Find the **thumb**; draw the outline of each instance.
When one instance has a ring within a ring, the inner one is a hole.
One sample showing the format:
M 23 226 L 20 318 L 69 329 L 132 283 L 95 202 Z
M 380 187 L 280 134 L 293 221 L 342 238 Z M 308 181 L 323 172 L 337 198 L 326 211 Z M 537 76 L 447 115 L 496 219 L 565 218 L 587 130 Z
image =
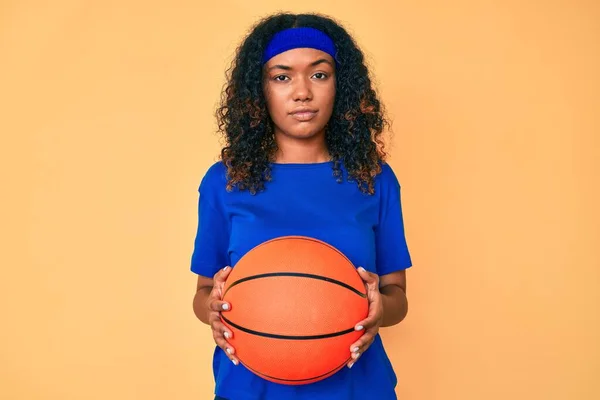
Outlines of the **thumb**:
M 357 268 L 357 270 L 359 274 L 364 281 L 369 284 L 373 284 L 377 282 L 377 275 L 366 270 L 361 266 L 362 267 Z

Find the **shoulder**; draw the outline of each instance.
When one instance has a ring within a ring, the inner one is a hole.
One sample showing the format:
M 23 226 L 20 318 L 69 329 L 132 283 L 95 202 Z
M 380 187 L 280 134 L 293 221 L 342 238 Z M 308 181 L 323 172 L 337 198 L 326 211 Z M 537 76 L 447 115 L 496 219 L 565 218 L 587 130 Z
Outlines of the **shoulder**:
M 376 184 L 380 187 L 385 190 L 390 188 L 399 187 L 399 182 L 395 173 L 392 167 L 388 163 L 380 162 L 381 167 L 381 171 L 376 177 Z
M 225 190 L 227 181 L 227 171 L 226 167 L 223 162 L 219 161 L 213 164 L 208 168 L 203 177 L 200 184 L 199 191 L 202 193 L 215 193 L 221 190 Z

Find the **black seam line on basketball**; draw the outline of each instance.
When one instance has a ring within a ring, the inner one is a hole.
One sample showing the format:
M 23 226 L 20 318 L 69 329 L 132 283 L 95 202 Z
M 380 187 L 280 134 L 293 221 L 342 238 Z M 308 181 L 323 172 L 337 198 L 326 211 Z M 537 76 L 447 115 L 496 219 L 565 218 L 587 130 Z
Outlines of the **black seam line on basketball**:
M 272 379 L 276 379 L 281 381 L 292 382 L 302 382 L 320 378 L 329 374 L 333 371 L 343 367 L 343 365 L 348 363 L 353 358 L 351 357 L 345 361 L 341 364 L 329 371 L 323 374 L 313 377 L 301 379 L 287 379 L 283 378 L 275 377 L 262 373 L 251 368 L 247 365 L 243 363 L 242 364 L 247 368 L 252 371 L 256 373 Z
M 242 278 L 232 283 L 227 289 L 224 295 L 233 287 L 241 283 L 251 280 L 270 277 L 276 277 L 285 276 L 306 278 L 315 279 L 326 281 L 343 287 L 366 299 L 367 295 L 363 293 L 349 285 L 343 282 L 327 277 L 319 275 L 303 273 L 289 272 L 278 272 L 276 273 L 268 273 L 255 275 Z
M 274 334 L 257 331 L 243 327 L 231 321 L 221 314 L 221 318 L 227 323 L 240 330 L 253 335 L 266 337 L 276 339 L 303 340 L 309 340 L 329 338 L 344 335 L 355 331 L 354 327 L 346 330 L 332 333 L 316 335 L 286 335 Z

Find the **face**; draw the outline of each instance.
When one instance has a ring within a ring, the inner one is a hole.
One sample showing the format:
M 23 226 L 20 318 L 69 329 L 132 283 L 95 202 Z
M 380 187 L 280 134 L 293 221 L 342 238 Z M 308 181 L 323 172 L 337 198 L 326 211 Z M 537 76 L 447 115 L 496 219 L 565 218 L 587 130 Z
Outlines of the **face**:
M 335 63 L 330 55 L 319 50 L 308 48 L 298 48 L 281 53 L 269 60 L 264 68 L 263 88 L 269 113 L 274 123 L 275 135 L 284 135 L 298 139 L 308 139 L 320 136 L 324 137 L 326 125 L 332 114 L 335 96 Z

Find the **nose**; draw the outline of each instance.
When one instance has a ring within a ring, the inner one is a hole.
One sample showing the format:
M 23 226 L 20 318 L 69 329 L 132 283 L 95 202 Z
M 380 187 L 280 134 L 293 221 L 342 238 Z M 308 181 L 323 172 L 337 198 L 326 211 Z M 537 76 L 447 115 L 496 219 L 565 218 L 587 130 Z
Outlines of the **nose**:
M 293 94 L 294 101 L 308 101 L 312 99 L 312 95 L 311 84 L 310 80 L 305 78 L 295 79 L 294 85 Z

